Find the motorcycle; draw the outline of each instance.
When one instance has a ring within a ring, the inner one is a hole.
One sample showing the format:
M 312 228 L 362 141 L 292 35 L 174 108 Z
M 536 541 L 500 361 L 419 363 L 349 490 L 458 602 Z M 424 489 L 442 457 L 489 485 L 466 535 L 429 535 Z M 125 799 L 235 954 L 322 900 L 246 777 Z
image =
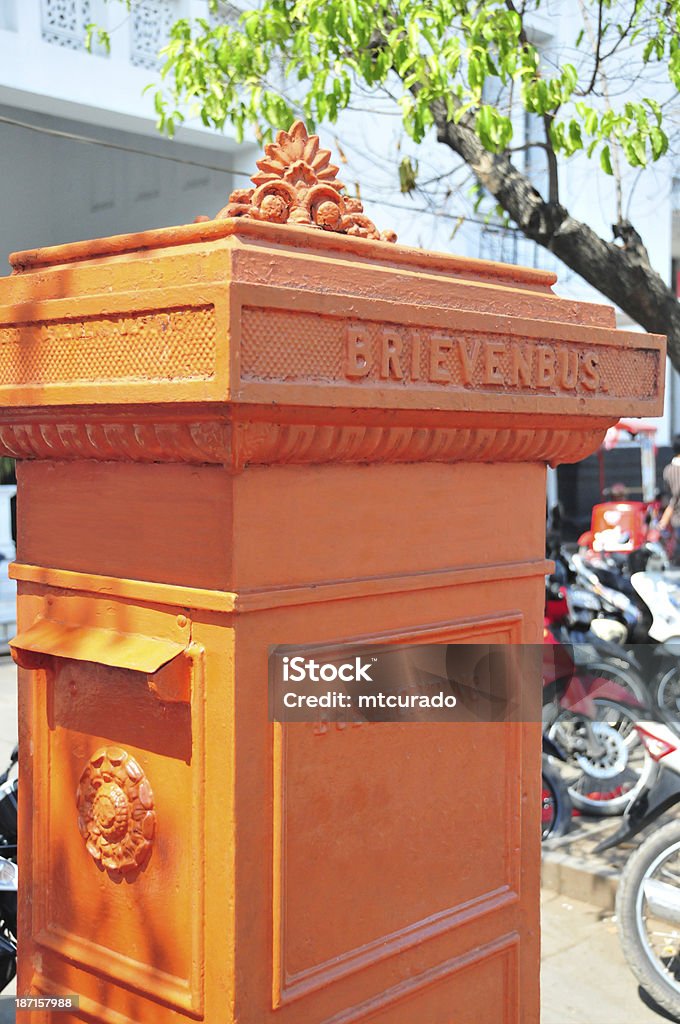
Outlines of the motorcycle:
M 649 541 L 640 548 L 625 555 L 599 555 L 587 560 L 578 555 L 562 555 L 560 569 L 562 579 L 567 565 L 571 583 L 558 589 L 564 594 L 562 604 L 557 600 L 555 584 L 549 585 L 546 606 L 546 615 L 554 635 L 577 644 L 580 638 L 585 645 L 576 649 L 584 652 L 590 649 L 596 655 L 619 663 L 618 681 L 629 687 L 640 701 L 677 715 L 680 711 L 680 572 L 670 569 L 667 554 L 659 543 Z M 604 642 L 604 638 L 624 643 L 627 638 L 638 642 L 617 648 L 615 644 Z M 628 637 L 621 635 L 627 627 Z
M 606 560 L 601 558 L 588 562 L 582 555 L 574 554 L 571 558 L 571 566 L 576 586 L 598 604 L 600 610 L 589 627 L 596 635 L 619 642 L 639 642 L 646 637 L 646 624 L 641 610 L 635 599 L 635 594 L 625 570 L 625 564 L 610 557 Z
M 568 757 L 555 742 L 544 732 L 542 742 L 542 840 L 561 837 L 568 832 L 571 826 L 573 808 L 567 787 L 559 772 L 551 763 L 551 758 L 566 762 Z
M 639 627 L 640 611 L 627 596 L 602 585 L 595 573 L 591 572 L 577 555 L 569 555 L 561 551 L 552 576 L 547 578 L 544 625 L 555 640 L 573 645 L 574 657 L 582 668 L 588 668 L 594 675 L 603 675 L 629 691 L 636 701 L 644 704 L 647 700 L 647 691 L 634 653 L 623 645 Z
M 631 577 L 631 584 L 649 611 L 651 622 L 649 629 L 649 638 L 656 643 L 655 655 L 656 667 L 649 673 L 649 691 L 654 705 L 676 717 L 680 712 L 680 573 L 672 569 L 659 572 L 636 572 Z
M 17 948 L 17 891 L 18 879 L 17 856 L 17 801 L 18 779 L 14 771 L 18 758 L 18 750 L 16 746 L 11 755 L 9 767 L 0 775 L 0 991 L 7 987 L 16 974 Z
M 543 670 L 543 731 L 566 755 L 563 777 L 573 806 L 580 812 L 602 816 L 622 814 L 642 782 L 647 754 L 634 727 L 644 710 L 644 705 L 631 691 L 630 686 L 616 682 L 618 667 L 613 673 L 609 664 L 595 675 L 592 661 L 580 666 L 571 651 L 578 652 L 578 647 L 568 649 L 547 635 L 544 645 Z
M 680 820 L 674 820 L 651 833 L 630 857 L 622 873 L 617 895 L 616 918 L 623 953 L 635 977 L 658 1005 L 676 1017 L 680 1014 Z M 675 723 L 666 717 L 663 721 L 646 721 L 638 723 L 637 730 L 650 756 L 649 769 L 642 785 L 626 811 L 621 825 L 615 834 L 599 844 L 595 852 L 601 852 L 632 838 L 680 801 L 680 736 Z

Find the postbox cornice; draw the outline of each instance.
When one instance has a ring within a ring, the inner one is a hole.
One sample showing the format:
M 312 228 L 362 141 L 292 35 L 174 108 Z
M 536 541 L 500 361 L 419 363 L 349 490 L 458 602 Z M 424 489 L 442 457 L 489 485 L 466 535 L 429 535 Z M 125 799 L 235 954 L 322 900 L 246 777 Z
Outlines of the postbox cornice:
M 359 410 L 253 407 L 208 404 L 204 406 L 142 406 L 123 410 L 119 407 L 38 407 L 19 410 L 0 409 L 0 454 L 19 459 L 64 461 L 85 460 L 108 462 L 175 463 L 221 465 L 238 472 L 250 465 L 316 465 L 342 463 L 369 464 L 429 462 L 544 462 L 554 464 L 579 460 L 597 448 L 612 421 L 611 417 L 582 417 L 575 423 L 567 418 L 535 415 L 493 416 L 477 413 L 460 414 L 422 411 L 416 416 L 402 410 Z
M 226 218 L 73 242 L 13 252 L 8 259 L 14 275 L 18 275 L 116 257 L 147 254 L 206 244 L 228 244 L 230 240 L 270 244 L 287 248 L 330 255 L 341 254 L 387 266 L 398 268 L 402 266 L 434 271 L 470 279 L 515 284 L 547 292 L 557 280 L 557 275 L 550 271 L 448 253 L 433 251 L 366 238 L 312 230 L 304 226 L 253 221 L 242 218 Z

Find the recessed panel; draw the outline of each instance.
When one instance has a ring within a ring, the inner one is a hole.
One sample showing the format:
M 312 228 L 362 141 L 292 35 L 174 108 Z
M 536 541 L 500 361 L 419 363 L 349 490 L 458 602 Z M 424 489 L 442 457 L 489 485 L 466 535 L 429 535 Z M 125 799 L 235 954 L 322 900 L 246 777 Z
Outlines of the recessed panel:
M 281 1003 L 416 947 L 422 942 L 519 900 L 519 867 L 512 853 L 520 846 L 522 794 L 522 726 L 518 724 L 393 723 L 276 725 L 274 756 L 275 807 L 277 839 L 274 868 L 274 985 Z M 393 640 L 419 642 L 425 637 L 463 642 L 475 639 L 475 624 L 417 629 Z M 519 625 L 499 613 L 478 623 L 479 638 L 501 642 L 515 639 Z M 489 759 L 494 760 L 493 783 L 489 775 Z
M 46 759 L 37 772 L 34 872 L 41 880 L 46 899 L 34 905 L 34 934 L 38 943 L 87 969 L 107 976 L 116 983 L 184 1009 L 199 1010 L 202 1001 L 199 970 L 202 941 L 202 872 L 196 852 L 202 827 L 199 768 L 193 761 L 192 710 L 189 705 L 160 702 L 151 692 L 142 673 L 55 658 L 45 672 L 47 729 L 44 751 Z

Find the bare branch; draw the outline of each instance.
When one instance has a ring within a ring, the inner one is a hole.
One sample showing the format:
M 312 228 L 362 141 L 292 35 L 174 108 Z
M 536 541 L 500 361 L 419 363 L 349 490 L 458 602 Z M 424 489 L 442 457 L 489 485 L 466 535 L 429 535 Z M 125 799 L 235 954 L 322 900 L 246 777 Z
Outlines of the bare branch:
M 603 0 L 598 0 L 598 23 L 596 41 L 594 49 L 594 65 L 590 84 L 583 95 L 588 95 L 594 87 L 598 77 L 600 68 L 600 50 L 602 39 Z

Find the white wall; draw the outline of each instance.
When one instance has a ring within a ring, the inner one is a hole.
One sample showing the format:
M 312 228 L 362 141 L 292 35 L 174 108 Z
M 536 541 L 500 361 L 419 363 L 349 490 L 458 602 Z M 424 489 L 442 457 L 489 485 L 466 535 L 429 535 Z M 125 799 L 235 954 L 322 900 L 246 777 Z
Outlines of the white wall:
M 77 122 L 30 115 L 30 119 L 37 128 L 97 137 L 107 145 L 92 145 L 0 122 L 0 259 L 0 272 L 10 271 L 5 258 L 11 251 L 28 248 L 190 222 L 199 214 L 214 215 L 225 203 L 238 180 L 227 170 L 233 163 L 232 156 L 110 130 L 96 130 Z M 28 118 L 27 113 L 0 106 L 0 116 Z
M 0 102 L 15 107 L 152 136 L 156 135 L 153 90 L 144 93 L 145 87 L 158 78 L 152 59 L 146 66 L 134 62 L 143 59 L 143 46 L 151 55 L 154 41 L 163 42 L 167 25 L 183 15 L 207 17 L 207 0 L 135 0 L 140 12 L 148 14 L 145 21 L 129 14 L 121 0 L 0 0 Z M 193 119 L 189 127 L 181 130 L 181 140 L 219 150 L 229 146 L 224 137 L 204 128 L 198 119 Z M 88 53 L 81 44 L 85 25 L 93 21 L 107 28 L 111 42 L 110 54 L 103 51 Z M 158 24 L 157 39 L 148 27 Z

